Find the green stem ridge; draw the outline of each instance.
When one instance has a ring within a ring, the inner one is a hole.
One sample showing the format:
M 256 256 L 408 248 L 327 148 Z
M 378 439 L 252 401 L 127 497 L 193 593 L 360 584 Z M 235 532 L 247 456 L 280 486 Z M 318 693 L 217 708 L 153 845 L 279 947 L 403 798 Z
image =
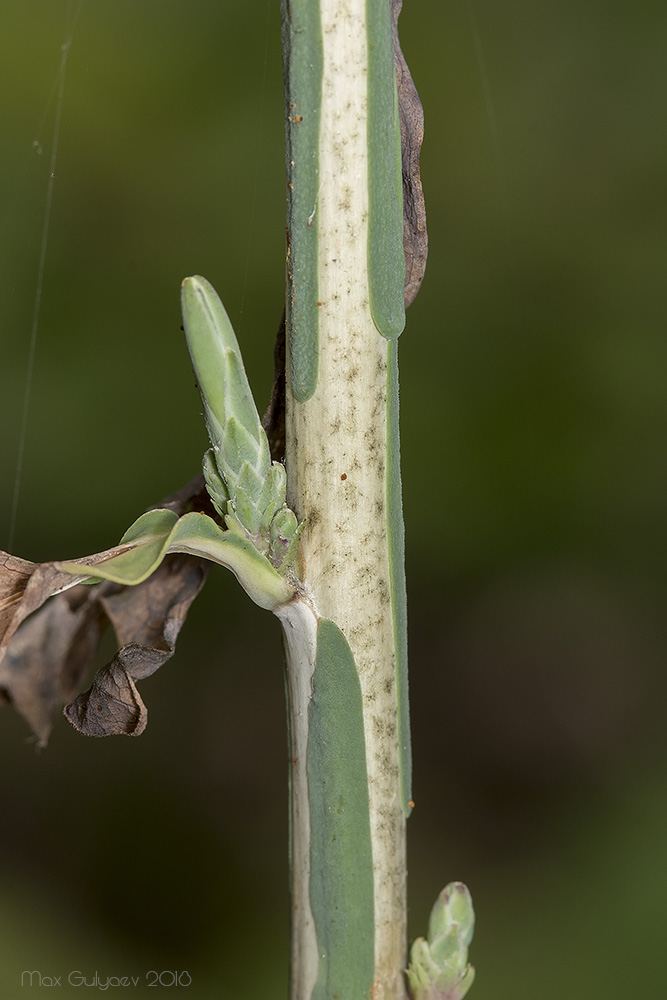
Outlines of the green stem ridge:
M 314 224 L 318 203 L 320 179 L 318 154 L 322 77 L 322 42 L 319 3 L 315 0 L 281 0 L 285 91 L 286 165 L 287 183 L 287 228 L 288 246 L 286 263 L 288 332 L 288 371 L 290 387 L 296 399 L 304 402 L 314 393 L 318 376 L 318 226 Z
M 361 690 L 355 661 L 347 641 L 338 627 L 331 621 L 320 619 L 317 631 L 317 649 L 310 704 L 307 760 L 311 833 L 311 866 L 310 897 L 317 937 L 320 969 L 311 1000 L 328 1000 L 332 997 L 365 997 L 369 995 L 374 976 L 374 946 L 372 933 L 359 933 L 360 926 L 371 930 L 374 924 L 373 867 Z
M 399 336 L 405 325 L 404 289 L 406 265 L 403 243 L 403 195 L 400 130 L 394 60 L 391 7 L 388 0 L 367 0 L 366 10 L 368 46 L 368 122 L 369 198 L 368 269 L 370 306 L 374 322 L 379 332 L 389 340 Z
M 400 459 L 398 360 L 398 343 L 394 341 L 388 344 L 387 387 L 387 500 L 389 560 L 392 614 L 395 648 L 395 680 L 397 696 L 400 792 L 402 808 L 407 819 L 413 807 L 411 790 L 412 764 L 408 683 L 407 607 L 405 564 L 405 534 L 402 510 L 402 492 Z

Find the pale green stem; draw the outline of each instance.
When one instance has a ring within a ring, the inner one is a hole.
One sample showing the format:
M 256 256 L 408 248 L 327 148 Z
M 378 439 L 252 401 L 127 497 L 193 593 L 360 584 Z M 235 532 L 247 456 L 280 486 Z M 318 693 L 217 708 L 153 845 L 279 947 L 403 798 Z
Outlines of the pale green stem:
M 315 614 L 336 624 L 348 642 L 360 687 L 360 718 L 365 756 L 363 782 L 369 801 L 371 912 L 350 881 L 340 915 L 358 939 L 372 942 L 372 976 L 366 983 L 362 966 L 350 1000 L 401 1000 L 405 997 L 406 915 L 405 819 L 408 808 L 409 762 L 404 670 L 402 539 L 396 421 L 396 345 L 380 334 L 371 313 L 368 270 L 369 222 L 369 79 L 367 13 L 380 6 L 370 0 L 294 0 L 285 4 L 291 55 L 287 54 L 288 162 L 289 201 L 287 450 L 288 504 L 306 524 L 302 539 L 307 599 Z M 329 997 L 322 984 L 322 946 L 313 909 L 331 914 L 334 899 L 341 899 L 337 871 L 314 852 L 309 827 L 333 779 L 316 773 L 317 756 L 306 758 L 315 735 L 309 728 L 310 705 L 314 650 L 298 653 L 286 627 L 292 742 L 294 760 L 292 816 L 293 906 L 292 1000 Z M 391 162 L 389 201 L 395 197 L 395 164 Z M 391 251 L 401 246 L 400 216 Z M 380 30 L 390 31 L 389 3 Z M 344 849 L 352 857 L 360 848 L 351 841 Z M 339 804 L 330 801 L 330 815 L 333 824 Z M 347 956 L 328 955 L 326 960 L 344 962 Z M 393 89 L 384 104 L 393 109 Z

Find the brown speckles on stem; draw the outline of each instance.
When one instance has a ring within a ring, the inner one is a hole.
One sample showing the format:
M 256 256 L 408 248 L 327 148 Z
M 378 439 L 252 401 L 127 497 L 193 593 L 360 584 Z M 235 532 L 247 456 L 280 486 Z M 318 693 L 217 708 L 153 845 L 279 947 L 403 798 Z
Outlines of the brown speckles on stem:
M 396 1000 L 401 993 L 388 987 L 406 936 L 403 921 L 404 882 L 402 860 L 404 822 L 398 796 L 398 751 L 395 727 L 381 721 L 395 713 L 395 663 L 390 608 L 390 574 L 386 518 L 386 462 L 387 342 L 377 333 L 370 315 L 367 276 L 367 147 L 364 114 L 367 102 L 366 33 L 355 31 L 352 40 L 340 31 L 349 13 L 349 5 L 329 0 L 321 7 L 324 56 L 319 156 L 320 184 L 315 222 L 318 232 L 318 285 L 315 297 L 327 305 L 319 311 L 319 362 L 317 391 L 305 404 L 290 401 L 290 435 L 299 447 L 288 453 L 288 477 L 291 505 L 310 518 L 302 540 L 307 564 L 306 584 L 311 588 L 320 614 L 335 621 L 349 641 L 359 673 L 368 720 L 366 728 L 376 892 L 376 953 L 378 976 L 376 1000 Z M 366 2 L 352 0 L 363 25 Z
M 347 185 L 342 191 L 338 204 L 338 209 L 342 214 L 347 215 L 349 212 L 350 206 L 352 202 L 352 189 Z M 348 220 L 348 226 L 352 226 L 356 224 L 356 220 Z

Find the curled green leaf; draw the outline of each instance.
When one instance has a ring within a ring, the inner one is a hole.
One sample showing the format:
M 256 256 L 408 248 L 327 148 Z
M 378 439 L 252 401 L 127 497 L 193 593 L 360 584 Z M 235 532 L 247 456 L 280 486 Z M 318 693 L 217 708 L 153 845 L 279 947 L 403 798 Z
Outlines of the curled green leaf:
M 110 555 L 97 561 L 93 567 L 74 561 L 57 564 L 59 571 L 88 577 L 90 581 L 104 579 L 127 585 L 136 585 L 147 579 L 157 568 L 168 553 L 186 553 L 223 565 L 232 571 L 248 594 L 259 606 L 271 610 L 292 599 L 295 588 L 248 539 L 233 530 L 224 530 L 205 514 L 193 511 L 180 518 L 171 510 L 157 509 L 142 515 L 131 527 L 121 541 L 122 551 L 110 550 Z
M 139 517 L 124 534 L 119 544 L 115 549 L 107 550 L 109 554 L 101 553 L 101 559 L 94 567 L 93 572 L 80 561 L 66 561 L 56 564 L 62 572 L 82 575 L 85 571 L 91 580 L 104 579 L 126 585 L 136 585 L 149 577 L 159 565 L 166 554 L 171 533 L 179 518 L 173 511 L 166 509 L 150 510 Z
M 211 518 L 194 512 L 184 516 L 175 528 L 169 548 L 170 552 L 184 552 L 205 558 L 224 566 L 232 571 L 253 601 L 261 607 L 272 611 L 295 596 L 295 586 L 272 565 L 270 561 L 247 540 L 230 531 L 223 531 Z

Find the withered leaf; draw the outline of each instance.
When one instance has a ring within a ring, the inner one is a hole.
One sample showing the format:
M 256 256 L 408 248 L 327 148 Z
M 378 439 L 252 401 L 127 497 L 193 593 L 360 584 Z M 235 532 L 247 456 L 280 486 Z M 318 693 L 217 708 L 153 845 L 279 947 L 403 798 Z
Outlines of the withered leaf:
M 17 608 L 22 600 L 26 587 L 35 568 L 35 564 L 0 550 L 0 638 L 4 635 L 12 622 Z
M 147 724 L 147 710 L 138 692 L 131 675 L 114 660 L 107 667 L 98 672 L 90 689 L 64 708 L 64 715 L 80 733 L 89 736 L 100 737 L 119 734 L 137 736 L 142 734 Z M 155 669 L 162 664 L 158 663 Z
M 425 271 L 428 247 L 425 208 L 420 173 L 420 154 L 424 131 L 424 119 L 422 106 L 414 83 L 402 52 L 398 36 L 398 20 L 404 0 L 392 0 L 392 11 L 394 50 L 394 61 L 397 80 L 399 117 L 401 137 L 404 216 L 404 231 L 403 238 L 406 269 L 404 300 L 406 308 L 410 305 L 419 290 Z
M 79 696 L 64 709 L 65 716 L 78 731 L 88 736 L 126 735 L 139 736 L 147 725 L 147 710 L 134 682 L 151 675 L 173 655 L 176 639 L 192 602 L 203 586 L 208 570 L 207 562 L 185 555 L 167 556 L 151 577 L 135 587 L 123 587 L 112 593 L 101 596 L 100 603 L 115 629 L 120 648 L 110 663 L 98 672 L 90 689 Z
M 76 576 L 63 572 L 52 562 L 38 564 L 27 561 L 0 550 L 0 658 L 2 657 L 13 635 L 25 619 L 44 604 L 49 598 L 72 588 L 86 578 L 82 575 Z M 108 553 L 100 553 L 85 557 L 80 561 L 90 566 L 108 557 Z M 118 546 L 115 551 L 122 551 L 123 546 Z
M 8 644 L 4 658 L 0 662 L 0 695 L 12 704 L 28 723 L 35 734 L 40 746 L 45 746 L 50 732 L 52 713 L 75 695 L 94 655 L 108 620 L 98 602 L 98 589 L 79 585 L 55 597 L 24 623 Z
M 176 638 L 189 608 L 205 580 L 208 564 L 188 555 L 168 557 L 156 574 L 137 587 L 125 587 L 108 581 L 92 586 L 79 585 L 83 577 L 61 572 L 55 563 L 36 564 L 0 551 L 0 702 L 10 702 L 29 724 L 41 745 L 45 745 L 50 731 L 52 712 L 74 698 L 94 657 L 102 634 L 110 622 L 114 625 L 121 648 L 109 667 L 113 690 L 114 668 L 118 673 L 115 685 L 134 706 L 134 721 L 126 720 L 122 729 L 107 728 L 109 732 L 132 730 L 136 736 L 145 726 L 145 710 L 133 682 L 153 672 L 173 654 Z M 201 475 L 161 504 L 180 515 L 194 509 L 214 514 Z M 124 549 L 123 545 L 78 561 L 90 566 Z M 144 718 L 141 728 L 137 719 Z

